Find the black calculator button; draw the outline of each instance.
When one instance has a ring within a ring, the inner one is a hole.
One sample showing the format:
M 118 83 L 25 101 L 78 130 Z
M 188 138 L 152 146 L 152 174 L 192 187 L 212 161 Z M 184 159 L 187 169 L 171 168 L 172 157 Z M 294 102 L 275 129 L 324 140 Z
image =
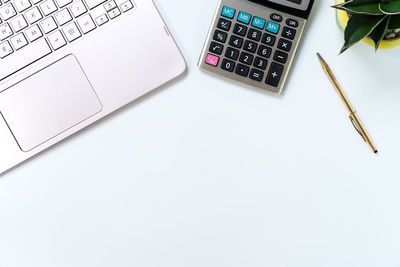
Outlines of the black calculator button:
M 242 52 L 240 56 L 239 61 L 245 64 L 250 65 L 252 64 L 254 57 L 253 55 L 243 52 Z
M 261 39 L 262 33 L 261 31 L 257 30 L 251 28 L 248 33 L 247 37 L 252 40 L 259 41 Z
M 292 42 L 288 41 L 289 40 L 280 39 L 278 43 L 278 48 L 285 51 L 289 52 L 292 46 Z
M 276 51 L 274 56 L 274 60 L 281 63 L 285 64 L 286 63 L 288 58 L 288 54 L 280 51 Z
M 267 46 L 260 45 L 260 46 L 257 53 L 258 55 L 266 58 L 269 58 L 272 52 L 272 49 L 269 47 L 265 47 Z
M 229 44 L 234 47 L 239 48 L 241 48 L 243 44 L 243 39 L 239 37 L 233 36 L 230 39 L 230 40 Z
M 241 64 L 237 64 L 235 71 L 236 74 L 246 77 L 248 76 L 250 69 L 250 68 L 246 66 Z
M 224 47 L 223 45 L 215 42 L 210 43 L 209 52 L 219 55 L 221 55 Z
M 272 63 L 267 76 L 266 83 L 266 84 L 276 87 L 278 86 L 284 69 L 283 65 L 278 64 L 276 63 Z
M 246 40 L 244 44 L 243 50 L 244 49 L 246 51 L 253 53 L 255 53 L 257 49 L 257 43 L 247 40 Z
M 228 34 L 225 32 L 221 32 L 223 31 L 216 30 L 213 37 L 214 40 L 222 43 L 225 43 L 227 39 Z
M 277 22 L 282 22 L 283 18 L 281 15 L 274 13 L 270 15 L 270 19 Z
M 299 24 L 297 20 L 291 19 L 287 19 L 286 22 L 287 25 L 291 27 L 295 27 L 294 28 L 298 27 Z
M 232 61 L 225 59 L 224 59 L 221 66 L 222 69 L 230 72 L 234 72 L 233 71 L 235 67 L 235 63 Z
M 263 72 L 255 69 L 252 69 L 250 72 L 249 78 L 253 80 L 261 82 L 263 80 L 264 74 Z
M 217 27 L 218 28 L 222 30 L 229 31 L 231 27 L 231 21 L 221 18 L 220 18 L 218 22 Z
M 260 69 L 265 70 L 267 66 L 268 62 L 268 61 L 262 58 L 258 57 L 256 57 L 254 61 L 253 66 Z
M 247 32 L 247 28 L 248 29 L 246 26 L 239 24 L 235 24 L 234 28 L 233 33 L 238 35 L 241 36 L 245 36 Z
M 234 49 L 229 47 L 230 48 L 227 48 L 225 55 L 226 57 L 230 59 L 237 60 L 239 56 L 239 50 Z
M 276 37 L 270 34 L 266 33 L 265 32 L 262 39 L 262 43 L 263 43 L 270 46 L 274 46 L 276 39 Z
M 296 30 L 286 27 L 283 28 L 282 36 L 289 39 L 293 40 L 296 34 Z

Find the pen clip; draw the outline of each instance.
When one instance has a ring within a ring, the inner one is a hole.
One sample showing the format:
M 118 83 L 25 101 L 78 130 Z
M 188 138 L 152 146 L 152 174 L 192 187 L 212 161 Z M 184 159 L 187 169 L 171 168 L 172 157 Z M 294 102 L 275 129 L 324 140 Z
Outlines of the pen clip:
M 351 114 L 349 117 L 352 124 L 357 132 L 358 132 L 365 142 L 367 142 L 367 140 L 364 135 L 357 122 L 354 118 L 354 114 Z

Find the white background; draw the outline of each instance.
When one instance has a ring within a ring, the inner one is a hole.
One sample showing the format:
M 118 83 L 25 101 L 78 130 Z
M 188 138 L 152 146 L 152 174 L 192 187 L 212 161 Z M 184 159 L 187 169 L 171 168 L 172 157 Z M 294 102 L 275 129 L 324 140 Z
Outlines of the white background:
M 182 78 L 154 92 L 112 116 L 2 176 L 0 180 L 0 267 L 82 267 L 103 266 L 240 267 L 244 266 L 305 267 L 319 266 L 346 267 L 392 267 L 400 265 L 400 175 L 399 167 L 400 125 L 399 49 L 377 52 L 365 44 L 358 45 L 341 56 L 337 56 L 343 37 L 335 22 L 335 14 L 328 1 L 317 1 L 284 95 L 278 96 L 236 84 L 201 71 L 195 66 L 217 4 L 216 0 L 187 1 L 179 0 L 156 0 L 157 4 L 188 63 L 188 73 Z M 319 50 L 334 70 L 376 142 L 380 153 L 375 155 L 356 133 L 347 118 L 347 112 L 323 73 L 315 55 Z

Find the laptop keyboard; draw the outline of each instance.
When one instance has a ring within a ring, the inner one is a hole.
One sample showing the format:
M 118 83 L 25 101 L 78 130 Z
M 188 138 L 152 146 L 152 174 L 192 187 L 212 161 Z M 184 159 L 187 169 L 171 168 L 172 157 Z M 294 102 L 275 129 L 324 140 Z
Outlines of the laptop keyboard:
M 4 64 L 7 68 L 2 67 L 0 70 L 0 80 L 4 79 L 19 70 L 90 33 L 126 12 L 134 8 L 134 3 L 130 0 L 0 0 L 0 64 Z

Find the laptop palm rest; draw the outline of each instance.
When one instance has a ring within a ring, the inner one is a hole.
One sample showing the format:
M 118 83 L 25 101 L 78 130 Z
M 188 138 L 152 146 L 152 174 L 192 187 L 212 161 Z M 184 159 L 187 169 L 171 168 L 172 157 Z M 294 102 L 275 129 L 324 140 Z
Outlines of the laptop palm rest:
M 0 112 L 22 151 L 27 152 L 42 144 L 94 115 L 102 110 L 102 105 L 75 56 L 69 55 L 27 78 L 0 93 Z

